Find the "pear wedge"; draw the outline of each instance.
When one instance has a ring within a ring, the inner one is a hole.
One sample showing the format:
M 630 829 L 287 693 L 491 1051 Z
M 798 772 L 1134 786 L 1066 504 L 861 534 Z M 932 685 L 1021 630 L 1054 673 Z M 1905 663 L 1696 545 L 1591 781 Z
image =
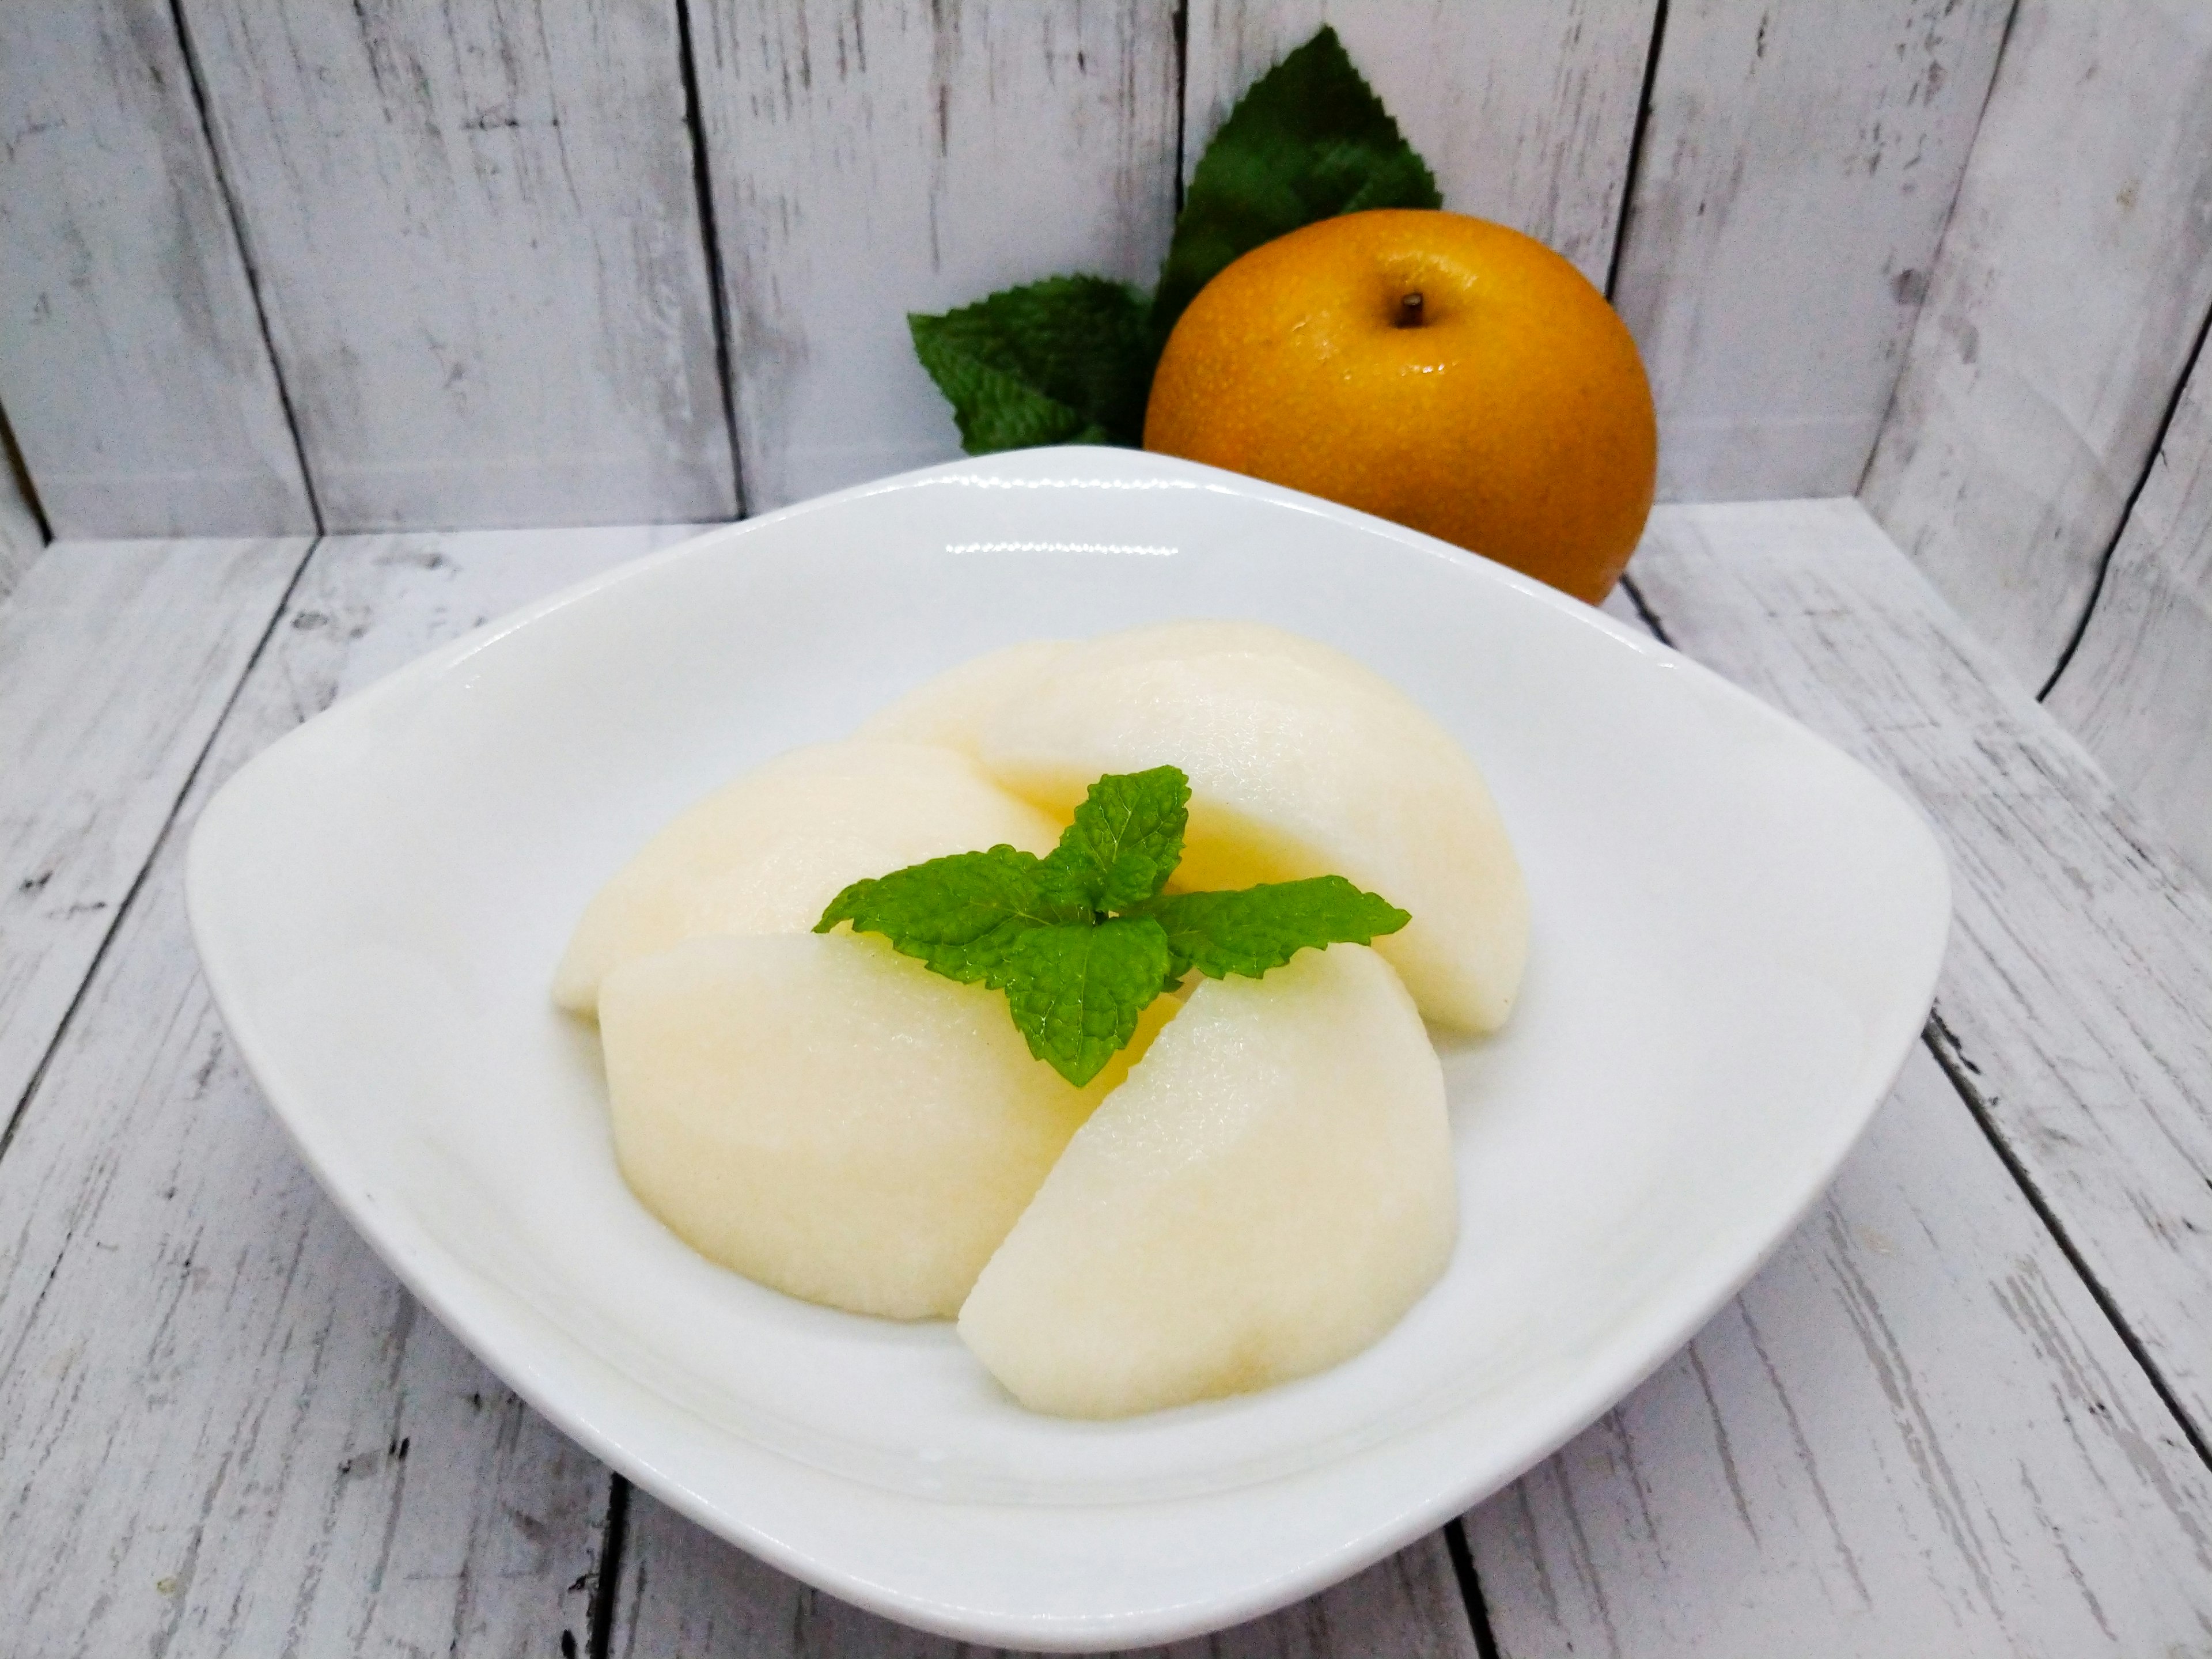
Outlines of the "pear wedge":
M 672 1231 L 706 1257 L 788 1294 L 848 1310 L 902 1319 L 952 1316 L 1073 1134 L 1121 1079 L 1178 1005 L 1164 996 L 1150 1008 L 1133 1042 L 1081 1091 L 1030 1055 L 1000 994 L 936 975 L 877 938 L 843 932 L 694 939 L 629 963 L 607 975 L 599 1000 L 617 1158 L 631 1190 Z
M 554 976 L 554 1000 L 574 1012 L 594 1012 L 602 981 L 614 968 L 690 938 L 807 931 L 845 885 L 933 858 L 1006 843 L 1042 855 L 1056 844 L 1058 828 L 1037 810 L 996 786 L 968 757 L 939 746 L 855 739 L 795 750 L 740 776 L 672 820 L 592 898 L 578 925 Z
M 993 777 L 1048 812 L 1065 818 L 1097 775 L 1174 763 L 1188 774 L 1193 791 L 1187 847 L 1173 884 L 1191 891 L 1338 873 L 1412 913 L 1410 925 L 1375 945 L 1398 970 L 1425 1015 L 1441 1024 L 1485 1033 L 1504 1023 L 1516 998 L 1528 946 L 1528 900 L 1517 859 L 1484 779 L 1457 742 L 1405 694 L 1343 653 L 1276 629 L 1251 623 L 1178 623 L 1108 635 L 1061 655 L 983 724 L 977 755 Z
M 968 660 L 920 684 L 864 722 L 854 733 L 859 738 L 940 745 L 973 754 L 980 744 L 985 726 L 1000 708 L 1018 700 L 1078 646 L 1073 641 L 1035 640 L 1003 647 Z
M 1363 1349 L 1389 1330 L 1443 1270 L 1456 1236 L 1456 1194 L 1441 1068 L 1411 999 L 1390 966 L 1369 948 L 1341 945 L 1302 952 L 1264 978 L 1203 981 L 1121 1085 L 1082 1127 L 980 1277 L 960 1314 L 959 1334 L 981 1362 L 1027 1407 L 1067 1417 L 1113 1418 L 1262 1388 L 1323 1369 Z

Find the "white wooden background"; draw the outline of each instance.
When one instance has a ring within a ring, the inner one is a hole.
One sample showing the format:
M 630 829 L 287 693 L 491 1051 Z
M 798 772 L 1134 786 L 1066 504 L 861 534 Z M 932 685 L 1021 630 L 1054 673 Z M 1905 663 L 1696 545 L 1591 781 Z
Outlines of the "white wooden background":
M 0 556 L 43 538 L 717 520 L 953 454 L 953 424 L 911 356 L 902 316 L 1070 268 L 1149 281 L 1167 243 L 1179 186 L 1242 87 L 1322 21 L 1332 22 L 1437 173 L 1449 206 L 1509 222 L 1557 246 L 1608 292 L 1642 343 L 1662 414 L 1662 499 L 1711 501 L 1854 493 L 2212 875 L 2212 763 L 2200 714 L 2212 639 L 2203 492 L 2145 489 L 2148 473 L 2202 471 L 2208 422 L 2172 418 L 2212 308 L 2212 8 L 2186 0 L 618 0 L 529 8 L 395 0 L 70 0 L 0 9 L 0 409 L 13 423 L 28 483 L 0 474 Z

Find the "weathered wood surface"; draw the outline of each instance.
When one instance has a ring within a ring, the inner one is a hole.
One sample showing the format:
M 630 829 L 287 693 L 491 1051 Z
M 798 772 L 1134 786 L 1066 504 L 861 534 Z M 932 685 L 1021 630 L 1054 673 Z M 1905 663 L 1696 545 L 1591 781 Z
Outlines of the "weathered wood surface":
M 181 854 L 198 807 L 236 765 L 332 699 L 486 617 L 684 532 L 665 531 L 328 540 L 320 544 L 161 842 L 0 1163 L 0 1594 L 11 1654 L 553 1654 L 585 1641 L 609 1481 L 605 1471 L 525 1408 L 401 1291 L 307 1176 L 234 1056 L 200 981 L 181 906 Z M 66 545 L 40 566 L 76 568 Z
M 2115 0 L 2098 5 L 2022 0 L 1863 494 L 1875 515 L 2023 680 L 2041 686 L 2075 634 L 2212 301 L 2212 9 L 2183 0 Z
M 1657 515 L 1632 577 L 1678 646 L 1825 733 L 1894 781 L 1929 813 L 1952 860 L 1954 927 L 1937 1002 L 1945 1056 L 2188 1414 L 2200 1439 L 2212 1441 L 2212 901 L 2071 737 L 2048 717 L 1851 501 L 1704 507 Z
M 1659 1373 L 1579 1439 L 1467 1519 L 1498 1651 L 1511 1659 L 1564 1653 L 1742 1659 L 1798 1655 L 2018 1659 L 2197 1651 L 2212 1625 L 2212 1470 L 2207 1470 L 1929 1054 L 1922 1049 L 1822 1206 L 1746 1291 Z
M 196 0 L 185 9 L 221 161 L 236 201 L 326 530 L 507 524 L 576 524 L 728 517 L 737 507 L 672 4 L 636 0 L 594 6 L 443 7 L 422 0 L 310 0 L 274 8 L 245 0 Z
M 854 1659 L 983 1659 L 1004 1650 L 975 1649 L 897 1626 L 798 1583 L 694 1526 L 642 1494 L 633 1497 L 609 1651 L 617 1656 L 683 1656 L 683 1659 L 808 1659 L 817 1655 Z M 1295 1607 L 1204 1639 L 1141 1650 L 1165 1659 L 1478 1659 L 1473 1631 L 1441 1534 L 1434 1534 L 1382 1564 Z
M 40 559 L 0 608 L 0 1123 L 15 1111 L 196 767 L 310 544 L 304 538 L 261 541 L 72 544 Z
M 1927 1049 L 1922 1049 L 1816 1214 L 1692 1346 L 1572 1445 L 1468 1518 L 1468 1534 L 1501 1654 L 1743 1655 L 2055 1655 L 2195 1651 L 2212 1621 L 2212 1474 Z M 1633 574 L 1666 629 L 1782 703 L 1870 650 L 1840 604 L 1810 601 L 1800 565 L 1842 566 L 1841 588 L 1889 568 L 1909 591 L 1925 592 L 1861 514 L 1840 502 L 1661 511 Z M 1894 696 L 1868 709 L 1866 750 L 1878 750 L 1892 726 L 1925 734 L 1942 722 L 1933 708 L 1907 723 Z M 1886 667 L 1907 687 L 1931 679 L 1925 635 L 1898 641 Z M 2064 744 L 2034 706 L 2001 684 L 1998 696 L 2026 734 Z M 1871 665 L 1844 672 L 1847 696 L 1863 694 Z M 1955 836 L 1988 836 L 1988 826 L 1952 825 Z M 1626 593 L 1608 608 L 1638 619 Z
M 0 7 L 0 390 L 53 532 L 59 537 L 286 534 L 316 529 L 235 234 L 208 149 L 169 6 L 160 0 L 83 0 L 83 3 Z
M 1644 351 L 1661 418 L 1660 498 L 1698 500 L 1841 494 L 1854 489 L 1872 452 L 1984 103 L 2013 0 L 1890 0 L 1849 6 L 1771 5 L 1748 0 L 1677 0 L 1668 9 L 1613 298 Z
M 1069 271 L 1092 271 L 1151 284 L 1164 258 L 1174 208 L 1176 128 L 1174 8 L 1164 0 L 981 0 L 951 7 L 924 0 L 699 0 L 692 8 L 695 54 L 728 309 L 746 504 L 752 512 L 958 454 L 951 413 L 914 358 L 904 314 L 961 306 L 1001 287 Z
M 1436 173 L 1447 208 L 1510 224 L 1560 252 L 1602 289 L 1612 264 L 1647 57 L 1655 24 L 1656 0 L 1574 0 L 1561 5 L 1533 6 L 1510 0 L 1429 0 L 1425 4 L 1378 5 L 1357 0 L 1199 0 L 1188 9 L 1184 98 L 1186 178 L 1237 100 L 1256 78 L 1325 22 L 1337 28 L 1349 53 Z
M 2155 819 L 2203 882 L 2212 885 L 2212 359 L 2200 349 L 2197 365 L 2114 550 L 2078 647 L 2045 699 L 2045 706 L 2079 736 L 2121 789 Z

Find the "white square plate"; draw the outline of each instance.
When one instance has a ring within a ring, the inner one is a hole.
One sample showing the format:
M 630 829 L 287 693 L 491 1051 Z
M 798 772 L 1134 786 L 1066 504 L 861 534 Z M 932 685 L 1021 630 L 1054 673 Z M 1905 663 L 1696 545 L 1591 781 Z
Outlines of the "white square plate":
M 1817 1198 L 1888 1088 L 1928 1009 L 1949 915 L 1942 857 L 1916 811 L 1852 761 L 1706 672 L 1586 607 L 1442 543 L 1289 491 L 1141 453 L 1065 448 L 990 458 L 886 481 L 710 533 L 476 632 L 307 724 L 240 772 L 204 812 L 191 851 L 191 916 L 216 998 L 265 1095 L 332 1198 L 415 1292 L 516 1389 L 581 1443 L 701 1523 L 817 1586 L 899 1620 L 975 1641 L 1067 1650 L 1135 1645 L 1212 1629 L 1292 1601 L 1377 1559 L 1511 1480 L 1633 1387 L 1729 1297 Z M 1443 1044 L 1464 1222 L 1448 1274 L 1382 1342 L 1335 1370 L 1261 1394 L 1107 1425 L 1042 1419 L 1012 1405 L 942 1324 L 895 1325 L 796 1304 L 697 1259 L 632 1200 L 611 1162 L 594 1036 L 550 1006 L 548 975 L 580 906 L 653 830 L 727 776 L 793 745 L 839 735 L 908 685 L 991 647 L 1184 617 L 1255 617 L 1335 644 L 1392 678 L 1462 741 L 1486 772 L 1525 862 L 1535 921 L 1524 998 L 1504 1035 Z

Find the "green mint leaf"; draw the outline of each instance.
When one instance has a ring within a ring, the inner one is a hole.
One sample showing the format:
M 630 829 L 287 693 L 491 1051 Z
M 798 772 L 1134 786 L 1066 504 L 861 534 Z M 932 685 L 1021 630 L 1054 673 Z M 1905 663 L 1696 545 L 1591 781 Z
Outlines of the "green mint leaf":
M 1090 789 L 1054 851 L 1043 860 L 1048 883 L 1061 882 L 1095 912 L 1127 911 L 1157 896 L 1182 858 L 1190 795 L 1188 777 L 1171 764 L 1137 774 L 1103 775 Z
M 1139 445 L 1156 355 L 1143 295 L 1127 285 L 1091 276 L 1056 277 L 997 293 L 969 306 L 940 315 L 908 314 L 909 330 L 921 364 L 952 405 L 964 449 L 969 454 L 1064 442 Z
M 1432 175 L 1348 57 L 1333 29 L 1325 27 L 1253 85 L 1223 124 L 1194 172 L 1152 306 L 1153 339 L 1162 344 L 1185 308 L 1210 279 L 1244 252 L 1308 224 L 1341 214 L 1382 207 L 1436 209 L 1443 204 Z
M 1168 936 L 1158 921 L 1140 918 L 1112 920 L 1095 925 L 1079 922 L 1031 928 L 1012 941 L 1006 952 L 1005 987 L 1014 1020 L 1033 1053 L 1077 1088 L 1089 1083 L 1133 1037 L 1143 1010 L 1162 992 L 1172 963 Z
M 1066 906 L 1048 899 L 1037 857 L 1003 843 L 987 851 L 952 854 L 851 884 L 834 898 L 812 931 L 823 933 L 848 921 L 856 931 L 882 934 L 898 952 L 922 960 L 932 970 L 957 981 L 1003 988 L 1008 952 L 1026 933 L 1078 918 Z
M 1364 944 L 1406 927 L 1411 915 L 1337 875 L 1229 890 L 1171 895 L 1147 906 L 1144 914 L 1158 921 L 1166 933 L 1176 978 L 1192 968 L 1217 979 L 1231 973 L 1256 978 L 1288 962 L 1297 951 L 1340 942 Z
M 1002 991 L 1032 1054 L 1078 1088 L 1090 1082 L 1133 1037 L 1145 1008 L 1195 969 L 1214 978 L 1234 973 L 1258 978 L 1303 949 L 1370 940 L 1405 927 L 1411 916 L 1337 875 L 1221 892 L 1162 895 L 1182 854 L 1191 794 L 1187 776 L 1172 765 L 1098 779 L 1052 854 L 1043 860 L 1008 845 L 943 857 L 850 884 L 828 905 L 813 931 L 826 933 L 842 923 L 885 937 L 893 947 L 946 977 Z

